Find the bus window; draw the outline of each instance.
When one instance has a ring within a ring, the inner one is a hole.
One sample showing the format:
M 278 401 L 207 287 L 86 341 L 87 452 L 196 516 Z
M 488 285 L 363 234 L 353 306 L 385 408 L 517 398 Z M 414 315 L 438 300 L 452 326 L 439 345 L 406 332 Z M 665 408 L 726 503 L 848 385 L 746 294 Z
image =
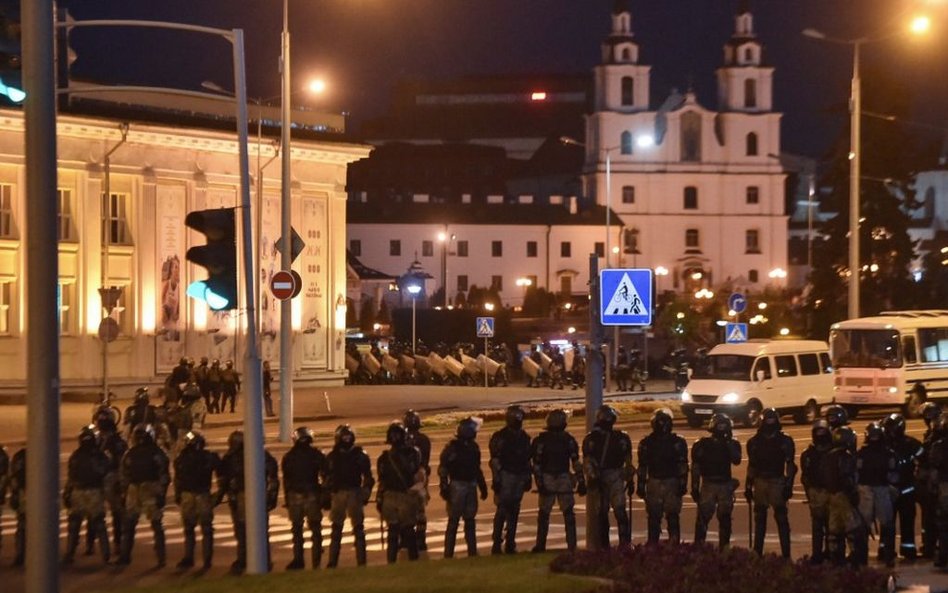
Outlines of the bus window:
M 917 362 L 916 349 L 916 344 L 914 336 L 903 336 L 902 341 L 903 356 L 906 364 L 913 364 Z
M 837 368 L 852 367 L 897 368 L 902 366 L 898 332 L 889 330 L 841 329 L 831 332 L 830 341 L 830 348 L 833 359 L 833 365 Z M 948 339 L 945 346 L 948 347 Z
M 798 375 L 795 357 L 792 355 L 775 356 L 775 362 L 778 378 L 795 376 Z
M 918 336 L 922 362 L 939 362 L 948 361 L 948 328 L 923 328 L 918 330 Z
M 829 354 L 824 352 L 822 352 L 819 354 L 821 366 L 824 374 L 832 374 L 833 370 L 831 360 Z
M 753 380 L 758 380 L 758 374 L 762 371 L 764 381 L 772 378 L 770 367 L 769 358 L 767 357 L 761 357 L 756 362 L 753 368 L 752 375 Z

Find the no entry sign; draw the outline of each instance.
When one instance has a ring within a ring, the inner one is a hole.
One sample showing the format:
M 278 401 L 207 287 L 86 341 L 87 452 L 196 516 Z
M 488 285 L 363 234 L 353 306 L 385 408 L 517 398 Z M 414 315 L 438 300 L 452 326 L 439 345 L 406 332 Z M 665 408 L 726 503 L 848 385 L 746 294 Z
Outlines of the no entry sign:
M 270 283 L 271 294 L 278 300 L 286 300 L 291 298 L 298 293 L 297 288 L 298 288 L 296 276 L 288 271 L 278 271 L 272 277 Z

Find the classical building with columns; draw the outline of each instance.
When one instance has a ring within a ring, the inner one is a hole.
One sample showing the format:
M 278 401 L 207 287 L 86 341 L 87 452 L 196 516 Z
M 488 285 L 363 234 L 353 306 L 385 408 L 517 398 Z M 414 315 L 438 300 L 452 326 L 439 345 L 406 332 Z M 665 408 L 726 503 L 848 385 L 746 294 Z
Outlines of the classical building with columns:
M 194 210 L 237 206 L 240 195 L 237 142 L 232 120 L 176 117 L 172 112 L 156 118 L 145 109 L 142 117 L 60 114 L 57 125 L 58 161 L 59 303 L 33 303 L 26 292 L 25 205 L 24 120 L 22 110 L 0 109 L 0 392 L 17 393 L 25 389 L 26 366 L 27 306 L 55 307 L 59 310 L 62 392 L 95 392 L 102 386 L 105 348 L 110 388 L 120 396 L 129 395 L 138 385 L 159 382 L 181 357 L 233 359 L 240 369 L 245 352 L 245 310 L 216 313 L 184 294 L 190 281 L 206 278 L 205 270 L 185 261 L 187 248 L 204 243 L 203 236 L 184 227 L 185 214 Z M 302 134 L 292 142 L 293 226 L 307 245 L 293 266 L 304 280 L 301 294 L 293 302 L 295 382 L 343 383 L 344 375 L 346 252 L 345 174 L 348 163 L 368 155 L 368 147 L 323 134 Z M 259 270 L 261 353 L 276 369 L 279 359 L 279 308 L 266 287 L 280 260 L 273 244 L 279 237 L 280 163 L 265 168 L 275 155 L 272 141 L 250 143 L 253 188 L 262 187 L 262 195 L 253 190 L 253 216 L 260 229 L 255 269 Z M 122 291 L 110 313 L 102 307 L 101 287 L 118 287 Z M 106 315 L 117 321 L 117 337 L 108 343 L 99 337 Z M 259 146 L 261 161 L 254 159 Z

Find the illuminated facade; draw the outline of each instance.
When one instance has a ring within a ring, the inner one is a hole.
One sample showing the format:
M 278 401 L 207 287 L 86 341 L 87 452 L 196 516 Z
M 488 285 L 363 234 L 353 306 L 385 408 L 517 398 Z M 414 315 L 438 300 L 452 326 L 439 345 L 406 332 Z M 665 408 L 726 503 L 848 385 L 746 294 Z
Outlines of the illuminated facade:
M 107 346 L 109 384 L 119 396 L 129 395 L 136 385 L 159 382 L 182 356 L 233 359 L 238 368 L 245 353 L 245 326 L 237 312 L 215 313 L 184 295 L 190 281 L 205 278 L 205 270 L 186 263 L 186 250 L 204 239 L 184 226 L 185 213 L 194 210 L 235 206 L 239 198 L 238 146 L 234 132 L 132 122 L 123 141 L 124 124 L 110 119 L 60 115 L 58 122 L 58 211 L 60 302 L 38 304 L 58 308 L 61 328 L 61 375 L 64 392 L 92 392 L 100 388 L 103 372 L 103 343 L 98 334 L 105 312 L 99 293 L 100 286 L 119 286 L 123 292 L 110 315 L 118 323 L 118 337 Z M 345 373 L 343 361 L 346 281 L 344 173 L 349 162 L 367 156 L 368 147 L 334 141 L 293 139 L 293 226 L 307 245 L 293 266 L 304 280 L 301 295 L 293 301 L 295 381 L 341 383 Z M 0 109 L 0 391 L 21 392 L 25 387 L 26 367 L 27 307 L 24 228 L 25 173 L 22 111 Z M 270 275 L 279 268 L 279 255 L 273 247 L 279 236 L 280 170 L 278 164 L 264 170 L 260 227 L 259 251 L 261 356 L 276 367 L 279 360 L 279 308 L 266 287 Z M 263 163 L 275 156 L 272 145 L 261 146 Z M 250 146 L 252 177 L 256 177 L 256 142 Z M 103 158 L 114 147 L 107 170 Z

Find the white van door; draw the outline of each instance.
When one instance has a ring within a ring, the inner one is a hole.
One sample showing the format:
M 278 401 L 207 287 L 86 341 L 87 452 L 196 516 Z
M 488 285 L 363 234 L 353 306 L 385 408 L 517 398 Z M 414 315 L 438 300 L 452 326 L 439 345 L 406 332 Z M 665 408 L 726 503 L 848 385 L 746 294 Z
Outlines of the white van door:
M 772 406 L 784 411 L 789 407 L 799 405 L 798 401 L 801 397 L 799 379 L 798 381 L 799 372 L 796 355 L 792 354 L 773 355 L 775 371 L 774 387 L 770 393 L 773 400 Z

